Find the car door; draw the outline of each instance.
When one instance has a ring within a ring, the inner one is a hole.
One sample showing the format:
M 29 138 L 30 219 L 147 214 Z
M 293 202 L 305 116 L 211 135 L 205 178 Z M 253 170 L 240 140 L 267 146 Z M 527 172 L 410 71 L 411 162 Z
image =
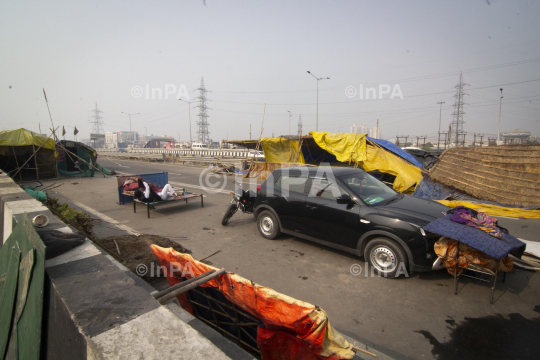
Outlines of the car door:
M 274 193 L 266 196 L 271 198 L 272 206 L 280 218 L 281 225 L 284 229 L 301 233 L 305 232 L 305 225 L 303 217 L 303 212 L 305 204 L 306 194 L 306 187 L 307 177 L 302 177 L 301 174 L 292 171 L 288 173 L 282 173 L 275 181 Z
M 304 214 L 306 227 L 305 231 L 307 235 L 343 246 L 351 248 L 356 248 L 360 233 L 360 219 L 359 217 L 360 205 L 356 204 L 337 204 L 337 196 L 347 193 L 340 185 L 326 178 L 310 177 L 308 184 L 309 191 L 305 201 Z

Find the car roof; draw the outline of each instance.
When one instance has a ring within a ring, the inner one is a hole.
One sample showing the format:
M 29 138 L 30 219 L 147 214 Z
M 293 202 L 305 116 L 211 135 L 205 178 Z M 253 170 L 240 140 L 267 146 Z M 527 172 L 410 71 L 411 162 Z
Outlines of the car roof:
M 323 166 L 319 167 L 318 166 L 314 167 L 307 167 L 309 175 L 314 175 L 321 171 L 328 172 L 332 172 L 336 176 L 340 176 L 353 174 L 360 173 L 365 173 L 365 170 L 360 168 L 344 167 L 337 167 Z M 306 167 L 291 167 L 289 168 L 282 168 L 274 170 L 274 173 L 278 174 L 284 171 L 289 171 L 293 170 L 301 171 L 305 171 Z

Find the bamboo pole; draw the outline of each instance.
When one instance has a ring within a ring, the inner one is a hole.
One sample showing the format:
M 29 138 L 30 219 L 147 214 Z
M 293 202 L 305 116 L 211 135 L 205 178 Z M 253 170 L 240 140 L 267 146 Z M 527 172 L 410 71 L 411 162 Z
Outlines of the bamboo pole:
M 301 123 L 300 127 L 300 131 L 298 147 L 297 152 L 295 158 L 294 164 L 296 165 L 296 164 L 298 160 L 299 154 L 301 150 L 302 140 L 302 129 L 303 125 Z
M 21 170 L 20 169 L 20 167 L 19 167 L 17 158 L 14 147 L 13 145 L 12 148 L 14 155 L 17 167 L 17 169 Z M 22 181 L 22 174 L 20 174 L 20 181 Z M 12 177 L 14 178 L 17 173 L 14 173 L 16 174 Z
M 41 144 L 35 152 L 39 151 L 52 135 L 56 133 L 55 132 L 53 129 L 51 135 L 49 135 L 47 139 Z M 32 157 L 32 155 L 17 171 L 13 176 L 13 178 L 19 173 L 22 168 L 23 167 L 29 162 Z M 22 182 L 22 178 L 21 176 L 21 180 Z
M 255 161 L 255 155 L 258 154 L 260 144 L 264 127 L 264 120 L 265 116 L 266 102 L 264 106 L 264 107 L 262 123 L 261 124 L 261 130 L 260 134 L 256 147 L 256 154 L 254 154 L 253 158 L 249 167 L 248 168 L 248 176 L 245 177 L 249 177 L 249 168 L 250 170 L 252 166 L 254 161 Z M 249 149 L 248 152 L 249 154 Z
M 36 173 L 36 179 L 39 180 L 39 173 L 38 168 L 37 155 L 36 157 L 37 152 L 35 151 L 35 147 L 36 146 L 32 145 L 34 151 L 34 155 L 33 153 L 36 169 L 35 167 Z
M 377 355 L 368 351 L 362 349 L 354 346 L 353 345 L 352 350 L 359 351 L 374 357 L 377 357 Z
M 96 167 L 92 164 L 81 158 L 79 156 L 68 150 L 60 143 L 56 144 L 65 150 L 63 151 L 65 151 L 70 154 L 76 157 L 80 160 L 81 160 L 89 165 L 89 167 L 91 167 L 97 170 L 97 171 L 102 173 L 103 175 L 107 176 L 109 175 L 105 173 Z

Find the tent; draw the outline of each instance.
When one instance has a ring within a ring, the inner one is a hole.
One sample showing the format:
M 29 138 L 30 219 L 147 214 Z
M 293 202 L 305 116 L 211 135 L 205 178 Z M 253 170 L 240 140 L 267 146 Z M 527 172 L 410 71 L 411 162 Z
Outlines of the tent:
M 113 172 L 104 168 L 97 163 L 97 152 L 92 148 L 80 142 L 61 140 L 56 145 L 56 149 L 58 153 L 57 163 L 58 177 L 93 177 L 96 172 L 101 172 L 107 175 L 113 175 Z
M 15 175 L 15 179 L 22 181 L 27 180 L 37 180 L 51 178 L 55 177 L 55 145 L 53 139 L 47 137 L 22 128 L 14 130 L 0 132 L 0 169 L 9 174 Z
M 333 166 L 350 166 L 361 167 L 385 182 L 391 184 L 396 191 L 407 193 L 412 193 L 416 185 L 422 180 L 421 165 L 414 157 L 388 142 L 370 138 L 363 134 L 353 134 L 343 133 L 333 134 L 326 132 L 312 132 L 308 135 L 299 137 L 295 136 L 282 136 L 278 138 L 261 138 L 262 149 L 266 158 L 266 163 L 256 163 L 252 165 L 247 177 L 252 177 L 252 171 L 255 176 L 266 176 L 271 169 L 297 164 L 318 165 L 322 163 L 329 163 Z M 237 141 L 231 140 L 225 142 L 253 149 L 257 147 L 258 140 Z M 300 155 L 295 154 L 299 146 L 301 150 Z

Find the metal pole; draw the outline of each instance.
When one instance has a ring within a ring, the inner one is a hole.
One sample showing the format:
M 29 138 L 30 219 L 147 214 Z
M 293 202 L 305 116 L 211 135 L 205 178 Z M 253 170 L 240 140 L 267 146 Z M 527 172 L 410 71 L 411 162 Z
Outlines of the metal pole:
M 291 135 L 291 117 L 292 115 L 290 111 L 288 111 L 289 113 L 289 135 Z
M 190 148 L 192 144 L 192 138 L 191 121 L 191 117 L 190 113 L 191 103 L 193 103 L 182 99 L 177 99 L 186 103 L 188 103 L 188 108 L 189 120 L 190 138 Z
M 190 112 L 191 102 L 189 102 L 188 105 L 189 122 L 190 132 L 190 147 L 192 144 L 192 138 L 191 121 Z
M 309 71 L 307 71 L 308 73 L 314 77 L 317 81 L 317 103 L 316 120 L 316 131 L 318 131 L 318 97 L 319 85 L 318 87 L 319 80 L 327 79 L 331 79 L 329 77 L 325 78 L 319 78 L 317 77 Z
M 316 130 L 318 133 L 318 94 L 319 88 L 318 84 L 320 79 L 317 79 L 317 101 L 316 118 Z
M 438 141 L 438 145 L 437 149 L 439 152 L 440 148 L 440 134 L 441 128 L 442 110 L 442 104 L 446 103 L 444 102 L 437 102 L 437 104 L 440 104 L 440 119 L 439 124 Z
M 502 97 L 503 88 L 500 88 L 501 95 L 500 98 L 500 107 L 499 116 L 498 133 L 497 142 L 501 141 L 500 140 L 500 133 L 501 117 L 502 103 L 503 95 Z

